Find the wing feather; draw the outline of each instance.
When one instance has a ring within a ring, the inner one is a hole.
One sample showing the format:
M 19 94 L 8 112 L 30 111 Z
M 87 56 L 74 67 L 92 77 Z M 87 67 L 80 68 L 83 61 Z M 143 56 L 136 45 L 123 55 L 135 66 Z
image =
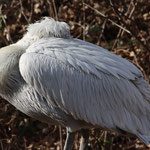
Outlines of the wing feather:
M 143 135 L 150 135 L 150 125 L 141 123 L 146 120 L 150 123 L 149 111 L 150 105 L 148 101 L 144 100 L 143 96 L 135 84 L 135 82 L 138 78 L 142 78 L 142 73 L 134 65 L 118 56 L 115 55 L 100 47 L 78 40 L 53 38 L 51 39 L 44 39 L 32 45 L 27 49 L 26 53 L 21 56 L 19 64 L 21 74 L 26 82 L 34 87 L 38 92 L 38 93 L 46 98 L 49 105 L 54 105 L 58 107 L 66 113 L 77 119 L 83 120 L 89 123 L 110 129 L 114 129 L 117 127 L 123 130 L 135 133 L 143 133 Z M 148 116 L 149 120 L 147 120 Z

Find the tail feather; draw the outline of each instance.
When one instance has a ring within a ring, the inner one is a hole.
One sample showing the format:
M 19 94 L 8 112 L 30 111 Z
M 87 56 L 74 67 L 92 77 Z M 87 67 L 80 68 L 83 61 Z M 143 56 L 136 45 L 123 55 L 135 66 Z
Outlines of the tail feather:
M 142 135 L 136 135 L 147 145 L 149 145 L 150 143 L 150 136 Z

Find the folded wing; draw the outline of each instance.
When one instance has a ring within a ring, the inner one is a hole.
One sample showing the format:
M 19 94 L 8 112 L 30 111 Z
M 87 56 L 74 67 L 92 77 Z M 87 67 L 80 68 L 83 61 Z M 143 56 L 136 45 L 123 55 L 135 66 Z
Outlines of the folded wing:
M 144 80 L 142 77 L 142 73 L 131 63 L 112 53 L 98 46 L 76 39 L 70 39 L 53 38 L 49 39 L 43 39 L 30 46 L 27 50 L 21 57 L 19 66 L 21 74 L 26 82 L 34 87 L 38 93 L 45 97 L 49 105 L 54 105 L 58 107 L 66 113 L 70 115 L 75 119 L 83 120 L 94 125 L 95 125 L 114 130 L 118 128 L 136 134 L 150 135 L 150 126 L 148 126 L 150 122 L 149 111 L 150 105 L 148 101 L 143 99 L 144 97 L 136 85 L 136 79 Z

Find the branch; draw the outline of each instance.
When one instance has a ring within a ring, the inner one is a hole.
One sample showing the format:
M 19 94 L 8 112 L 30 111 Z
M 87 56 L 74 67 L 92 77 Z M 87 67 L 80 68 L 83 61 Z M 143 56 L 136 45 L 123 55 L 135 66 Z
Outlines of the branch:
M 58 20 L 58 16 L 57 12 L 56 5 L 54 0 L 52 0 L 52 2 L 55 14 L 56 18 L 56 20 Z
M 20 0 L 20 2 L 21 12 L 28 24 L 30 24 L 30 23 L 25 14 L 23 9 L 22 0 Z
M 83 4 L 96 12 L 100 15 L 105 18 L 109 21 L 113 23 L 115 25 L 123 30 L 129 34 L 131 34 L 131 32 L 125 28 L 116 23 L 107 16 L 96 9 L 86 3 L 83 3 Z
M 112 49 L 114 49 L 117 44 L 119 40 L 119 38 L 121 38 L 123 36 L 124 32 L 124 30 L 120 29 L 117 35 L 117 37 L 113 45 Z M 133 3 L 133 0 L 131 0 L 130 4 L 125 14 L 126 16 L 129 15 L 129 19 L 131 17 L 135 9 L 135 4 L 134 6 L 131 11 L 130 11 L 132 3 Z
M 118 12 L 117 10 L 116 12 L 117 9 L 114 5 L 111 0 L 108 1 L 110 1 L 110 5 L 115 13 L 118 17 L 119 18 L 121 23 L 130 31 L 131 35 L 137 39 L 139 43 L 143 46 L 143 48 L 150 52 L 149 47 L 148 49 L 147 45 L 144 44 L 141 40 L 132 30 L 128 24 L 126 24 L 122 18 L 122 17 Z
M 14 43 L 11 37 L 10 31 L 8 26 L 7 25 L 4 15 L 1 15 L 0 17 L 3 21 L 4 25 L 5 25 L 8 37 L 6 36 L 9 42 L 10 41 L 12 43 Z M 0 14 L 2 14 L 1 11 L 0 9 Z

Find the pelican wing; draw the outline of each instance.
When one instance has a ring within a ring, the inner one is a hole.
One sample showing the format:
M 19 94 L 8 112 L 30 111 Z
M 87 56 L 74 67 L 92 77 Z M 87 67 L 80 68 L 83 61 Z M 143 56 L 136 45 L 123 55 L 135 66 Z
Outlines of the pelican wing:
M 146 99 L 144 94 L 145 90 L 150 96 L 150 90 L 147 90 L 148 86 L 138 68 L 128 61 L 98 46 L 76 39 L 71 39 L 52 38 L 48 39 L 43 39 L 31 45 L 21 57 L 19 64 L 21 74 L 26 82 L 34 87 L 38 92 L 38 93 L 46 98 L 49 105 L 54 105 L 58 107 L 66 113 L 78 120 L 83 120 L 94 125 L 95 125 L 110 129 L 119 129 L 141 135 L 150 135 L 150 127 L 149 125 L 150 121 L 149 112 L 150 104 Z

